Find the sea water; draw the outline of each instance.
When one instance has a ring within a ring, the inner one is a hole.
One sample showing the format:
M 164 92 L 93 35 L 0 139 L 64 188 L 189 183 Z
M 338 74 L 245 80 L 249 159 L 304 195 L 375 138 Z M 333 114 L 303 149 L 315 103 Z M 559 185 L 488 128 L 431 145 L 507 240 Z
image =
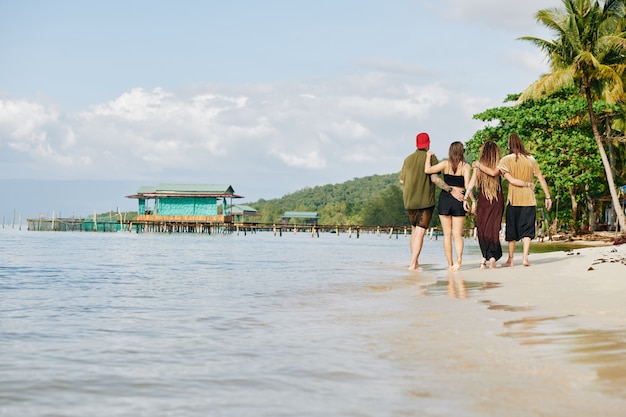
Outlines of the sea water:
M 276 234 L 270 232 L 215 234 L 99 233 L 89 232 L 35 232 L 0 229 L 0 416 L 272 416 L 587 416 L 597 411 L 609 416 L 623 412 L 623 398 L 608 397 L 593 387 L 593 373 L 553 353 L 548 357 L 503 334 L 503 323 L 515 313 L 489 310 L 484 303 L 493 282 L 468 282 L 447 272 L 441 240 L 425 239 L 420 272 L 408 272 L 409 239 L 407 235 L 323 233 L 318 237 L 305 232 Z M 465 268 L 477 267 L 480 255 L 476 241 L 465 238 Z

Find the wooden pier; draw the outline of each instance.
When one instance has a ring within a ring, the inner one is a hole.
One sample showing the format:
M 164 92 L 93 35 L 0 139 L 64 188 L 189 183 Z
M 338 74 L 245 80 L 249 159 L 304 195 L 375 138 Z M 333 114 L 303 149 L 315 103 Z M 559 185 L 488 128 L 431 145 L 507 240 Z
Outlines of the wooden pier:
M 351 225 L 304 225 L 284 224 L 240 223 L 232 222 L 229 217 L 215 216 L 221 218 L 182 218 L 176 219 L 138 218 L 133 220 L 99 219 L 95 221 L 93 217 L 81 218 L 47 218 L 27 219 L 27 231 L 63 231 L 86 232 L 122 232 L 145 233 L 163 233 L 167 234 L 180 233 L 214 234 L 233 233 L 237 235 L 261 232 L 270 232 L 277 236 L 289 233 L 295 234 L 306 233 L 318 238 L 321 234 L 331 234 L 359 238 L 361 234 L 372 234 L 389 237 L 410 236 L 411 228 L 407 226 L 373 226 Z M 433 227 L 428 230 L 426 237 L 431 240 L 436 240 L 443 234 L 439 228 Z M 475 229 L 465 229 L 465 237 L 476 237 Z

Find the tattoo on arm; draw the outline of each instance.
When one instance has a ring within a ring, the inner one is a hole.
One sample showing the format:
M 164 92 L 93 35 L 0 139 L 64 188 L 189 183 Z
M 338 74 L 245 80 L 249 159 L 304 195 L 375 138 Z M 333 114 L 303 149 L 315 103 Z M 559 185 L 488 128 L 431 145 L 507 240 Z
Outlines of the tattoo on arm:
M 449 186 L 439 175 L 435 174 L 431 174 L 431 180 L 435 185 L 443 190 L 447 191 L 450 187 Z

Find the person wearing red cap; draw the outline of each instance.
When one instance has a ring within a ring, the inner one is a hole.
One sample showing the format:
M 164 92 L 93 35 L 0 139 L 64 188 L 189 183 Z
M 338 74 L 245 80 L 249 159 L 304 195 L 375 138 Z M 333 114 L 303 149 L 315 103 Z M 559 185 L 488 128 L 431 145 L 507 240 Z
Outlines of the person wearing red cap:
M 400 183 L 402 185 L 404 206 L 407 211 L 411 225 L 410 247 L 411 255 L 409 270 L 417 270 L 419 266 L 419 259 L 425 234 L 430 225 L 435 205 L 435 186 L 450 192 L 459 201 L 463 200 L 463 194 L 451 187 L 437 174 L 427 175 L 424 171 L 425 162 L 430 145 L 430 138 L 427 133 L 421 132 L 416 137 L 416 151 L 405 158 L 399 177 Z M 434 166 L 438 163 L 437 157 L 433 155 L 430 161 Z

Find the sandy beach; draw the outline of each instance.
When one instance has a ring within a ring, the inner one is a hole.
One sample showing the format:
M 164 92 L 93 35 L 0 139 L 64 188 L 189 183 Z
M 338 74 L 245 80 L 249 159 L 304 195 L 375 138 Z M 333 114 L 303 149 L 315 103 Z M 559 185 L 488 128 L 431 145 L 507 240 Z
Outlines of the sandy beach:
M 495 269 L 480 270 L 478 266 L 467 265 L 454 279 L 469 282 L 482 282 L 486 289 L 478 300 L 492 310 L 501 310 L 505 312 L 501 336 L 510 337 L 522 345 L 526 345 L 543 357 L 557 357 L 591 370 L 595 385 L 610 398 L 626 400 L 626 244 L 615 245 L 605 242 L 591 242 L 589 247 L 543 253 L 530 253 L 531 267 L 521 266 L 521 254 L 516 253 L 515 265 L 511 267 L 502 267 L 506 254 Z
M 521 265 L 521 254 L 516 253 L 514 267 L 502 267 L 502 261 L 508 256 L 505 254 L 495 270 L 466 269 L 462 271 L 463 279 L 472 281 L 485 279 L 499 283 L 498 288 L 490 289 L 488 296 L 495 303 L 492 308 L 499 308 L 495 304 L 500 304 L 512 309 L 535 309 L 558 316 L 574 316 L 583 323 L 605 327 L 620 327 L 626 325 L 626 245 L 610 245 L 602 242 L 590 247 L 543 253 L 530 253 L 531 266 L 525 267 Z

